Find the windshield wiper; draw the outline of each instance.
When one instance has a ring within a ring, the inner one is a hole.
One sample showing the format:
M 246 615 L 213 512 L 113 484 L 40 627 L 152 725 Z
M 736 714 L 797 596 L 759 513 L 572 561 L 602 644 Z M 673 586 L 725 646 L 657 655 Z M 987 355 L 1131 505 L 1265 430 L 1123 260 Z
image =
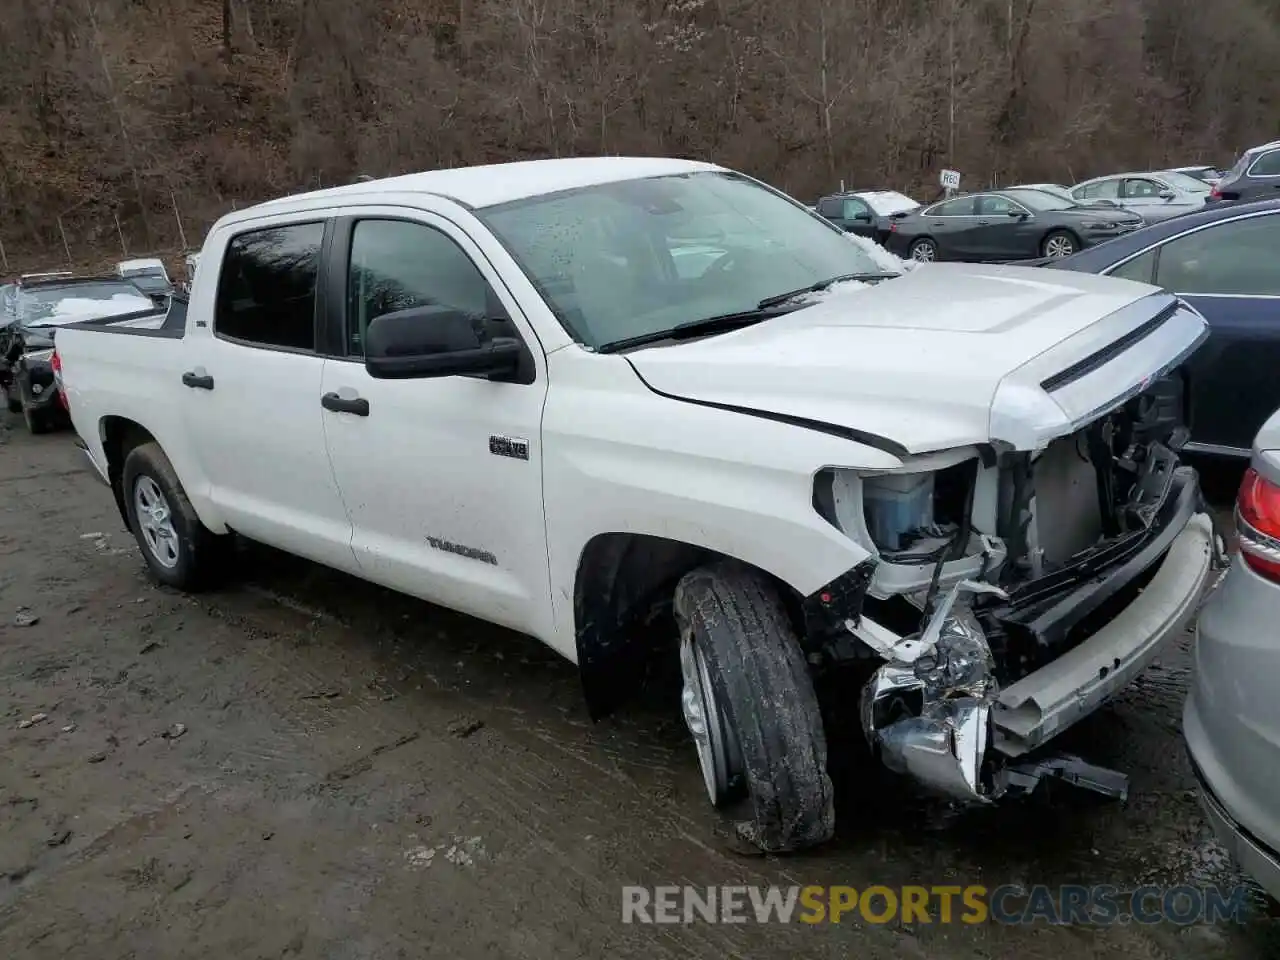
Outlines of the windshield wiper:
M 672 328 L 650 332 L 610 342 L 595 349 L 597 353 L 606 354 L 666 340 L 679 340 L 739 329 L 789 312 L 801 305 L 788 305 L 788 302 L 804 294 L 822 291 L 835 284 L 848 281 L 874 282 L 899 276 L 896 272 L 848 274 L 827 279 L 800 289 L 769 297 L 759 301 L 755 308 L 681 323 Z
M 749 310 L 720 315 L 682 323 L 670 328 L 650 332 L 610 342 L 595 349 L 597 353 L 605 354 L 617 352 L 621 350 L 667 340 L 685 339 L 743 328 L 790 311 L 777 309 L 779 305 L 770 305 Z
M 794 298 L 810 293 L 820 292 L 838 283 L 849 281 L 874 282 L 897 277 L 899 274 L 891 272 L 880 272 L 878 273 L 863 273 L 842 275 L 818 282 L 808 286 L 762 299 L 757 305 L 758 309 L 765 309 L 782 304 Z

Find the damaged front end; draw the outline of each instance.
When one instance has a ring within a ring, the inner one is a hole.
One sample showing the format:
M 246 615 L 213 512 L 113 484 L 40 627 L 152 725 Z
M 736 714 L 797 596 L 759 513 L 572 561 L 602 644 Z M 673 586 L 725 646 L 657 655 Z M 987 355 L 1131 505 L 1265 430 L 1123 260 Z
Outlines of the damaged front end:
M 1010 792 L 1031 792 L 1043 777 L 1058 777 L 1122 799 L 1127 796 L 1127 778 L 1122 774 L 1092 766 L 1074 756 L 1060 755 L 1031 762 L 1006 763 L 991 754 L 992 714 L 999 689 L 992 652 L 971 609 L 955 609 L 960 594 L 983 594 L 1008 599 L 1004 591 L 989 584 L 965 580 L 954 585 L 934 612 L 920 638 L 909 638 L 879 651 L 887 659 L 862 690 L 861 717 L 864 730 L 888 769 L 910 776 L 928 788 L 956 800 L 990 802 Z
M 887 766 L 952 799 L 980 803 L 1031 790 L 1045 778 L 1059 778 L 1121 799 L 1128 793 L 1126 776 L 1044 748 L 1046 742 L 1105 701 L 1145 668 L 1165 639 L 1186 627 L 1214 568 L 1224 565 L 1222 544 L 1205 509 L 1196 472 L 1180 463 L 1176 452 L 1187 437 L 1179 422 L 1181 381 L 1165 377 L 1141 397 L 1033 453 L 1007 450 L 969 466 L 969 486 L 948 490 L 941 472 L 927 507 L 914 482 L 894 481 L 891 521 L 915 518 L 915 529 L 886 522 L 878 503 L 864 496 L 865 525 L 880 553 L 860 574 L 861 602 L 842 622 L 863 653 L 883 661 L 863 688 L 860 715 L 865 736 Z M 841 519 L 841 488 L 837 480 L 831 500 L 832 517 Z M 827 643 L 828 658 L 841 660 L 839 643 Z M 916 629 L 902 629 L 914 609 Z

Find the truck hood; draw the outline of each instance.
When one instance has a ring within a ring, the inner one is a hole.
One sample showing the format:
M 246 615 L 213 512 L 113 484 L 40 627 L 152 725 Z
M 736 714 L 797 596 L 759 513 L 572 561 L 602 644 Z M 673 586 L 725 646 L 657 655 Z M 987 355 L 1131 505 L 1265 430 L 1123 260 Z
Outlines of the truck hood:
M 872 286 L 846 284 L 833 287 L 809 306 L 736 332 L 632 352 L 627 357 L 642 380 L 654 391 L 678 399 L 840 429 L 900 456 L 992 441 L 1032 450 L 1131 397 L 1155 376 L 1178 363 L 1206 337 L 1205 320 L 1176 298 L 1147 285 L 1114 278 L 1028 268 L 933 263 Z

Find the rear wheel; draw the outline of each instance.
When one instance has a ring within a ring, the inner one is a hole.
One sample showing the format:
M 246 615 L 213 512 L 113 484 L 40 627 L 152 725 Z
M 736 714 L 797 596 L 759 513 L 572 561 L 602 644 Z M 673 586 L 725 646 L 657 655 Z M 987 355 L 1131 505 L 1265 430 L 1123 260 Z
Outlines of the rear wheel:
M 911 259 L 920 262 L 931 262 L 937 260 L 937 248 L 935 242 L 928 238 L 921 238 L 913 242 L 910 248 L 909 253 Z
M 130 528 L 134 533 L 151 573 L 160 582 L 180 589 L 195 590 L 208 585 L 222 569 L 231 537 L 213 534 L 199 520 L 170 462 L 158 444 L 152 442 L 137 446 L 126 456 L 121 480 Z
M 6 404 L 8 412 L 16 414 L 23 412 L 23 407 L 16 383 L 10 383 L 5 389 Z
M 819 705 L 800 644 L 776 590 L 760 573 L 737 563 L 727 562 L 696 569 L 685 576 L 676 587 L 674 606 L 681 637 L 682 705 L 685 721 L 694 740 L 708 796 L 717 807 L 746 795 L 749 817 L 735 823 L 739 837 L 770 853 L 796 850 L 829 840 L 834 831 L 833 789 L 826 769 L 827 751 Z
M 1056 231 L 1047 235 L 1042 243 L 1041 250 L 1043 256 L 1050 258 L 1059 258 L 1071 255 L 1081 248 L 1074 235 L 1066 231 Z

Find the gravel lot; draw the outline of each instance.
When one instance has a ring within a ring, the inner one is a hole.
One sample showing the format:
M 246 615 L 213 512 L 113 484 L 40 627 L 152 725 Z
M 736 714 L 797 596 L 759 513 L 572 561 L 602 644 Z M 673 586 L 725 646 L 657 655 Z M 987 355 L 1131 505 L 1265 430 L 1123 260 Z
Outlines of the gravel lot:
M 32 439 L 12 416 L 0 423 L 0 958 L 256 957 L 619 957 L 988 958 L 1265 958 L 1280 953 L 1280 927 L 1265 908 L 1245 927 L 866 925 L 623 925 L 621 884 L 885 884 L 1240 883 L 1203 826 L 1178 734 L 1189 637 L 1170 650 L 1121 700 L 1072 733 L 1075 750 L 1133 775 L 1132 795 L 1123 805 L 1062 787 L 1032 802 L 958 815 L 873 768 L 840 766 L 840 835 L 822 851 L 787 859 L 743 858 L 723 843 L 667 685 L 657 684 L 615 717 L 594 726 L 584 714 L 574 669 L 537 643 L 259 547 L 242 550 L 239 575 L 224 589 L 195 599 L 153 586 L 107 492 L 88 471 L 67 433 Z

